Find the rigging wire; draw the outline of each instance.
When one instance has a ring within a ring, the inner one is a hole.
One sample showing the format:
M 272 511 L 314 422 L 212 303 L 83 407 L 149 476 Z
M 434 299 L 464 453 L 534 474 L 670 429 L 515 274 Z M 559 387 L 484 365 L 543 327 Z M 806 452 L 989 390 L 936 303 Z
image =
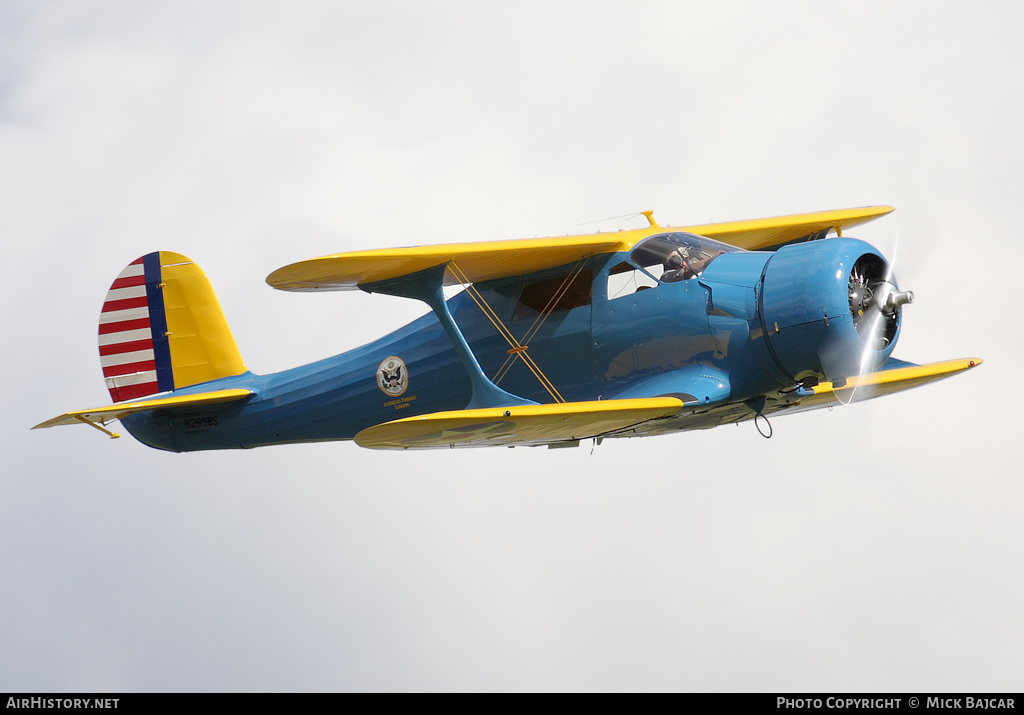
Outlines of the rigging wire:
M 480 293 L 456 264 L 453 260 L 449 265 L 456 276 L 462 283 L 467 284 L 467 292 L 473 300 L 499 332 L 512 347 L 516 353 L 522 355 L 524 362 L 539 381 L 555 402 L 565 403 L 565 400 L 528 354 L 525 352 L 526 348 L 521 344 L 504 324 Z

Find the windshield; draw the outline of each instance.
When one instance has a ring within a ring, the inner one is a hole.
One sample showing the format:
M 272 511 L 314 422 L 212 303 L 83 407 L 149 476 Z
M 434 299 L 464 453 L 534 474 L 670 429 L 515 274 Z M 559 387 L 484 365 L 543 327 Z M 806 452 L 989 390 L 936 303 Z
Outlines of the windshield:
M 649 237 L 639 244 L 631 254 L 632 261 L 660 279 L 661 282 L 674 282 L 700 275 L 710 262 L 723 253 L 743 250 L 732 246 L 690 233 L 674 232 Z

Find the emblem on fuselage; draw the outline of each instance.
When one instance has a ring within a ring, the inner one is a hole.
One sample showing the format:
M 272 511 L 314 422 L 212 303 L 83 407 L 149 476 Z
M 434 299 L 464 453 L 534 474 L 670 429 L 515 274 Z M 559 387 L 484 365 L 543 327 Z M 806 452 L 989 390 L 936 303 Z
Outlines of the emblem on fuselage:
M 409 378 L 407 367 L 403 360 L 396 356 L 389 356 L 378 366 L 377 377 L 378 387 L 387 395 L 395 397 L 402 395 L 407 390 Z

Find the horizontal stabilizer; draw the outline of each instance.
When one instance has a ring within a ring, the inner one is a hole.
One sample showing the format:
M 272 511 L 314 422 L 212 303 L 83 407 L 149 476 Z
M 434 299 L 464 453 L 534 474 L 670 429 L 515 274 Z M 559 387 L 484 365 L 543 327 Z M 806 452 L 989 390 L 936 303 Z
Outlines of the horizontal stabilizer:
M 415 449 L 556 444 L 594 437 L 613 431 L 627 428 L 650 420 L 674 415 L 682 409 L 684 403 L 674 397 L 559 403 L 542 405 L 520 406 L 441 412 L 417 416 L 389 422 L 365 429 L 355 436 L 356 443 L 363 447 L 378 449 Z
M 85 423 L 107 432 L 101 426 L 109 422 L 135 413 L 158 409 L 200 407 L 245 399 L 253 394 L 250 390 L 236 388 L 132 402 L 121 403 L 105 407 L 69 412 L 37 425 L 33 429 Z
M 794 412 L 837 404 L 846 404 L 852 401 L 857 402 L 899 392 L 952 376 L 958 373 L 975 367 L 984 361 L 980 358 L 962 358 L 947 361 L 918 365 L 900 363 L 899 367 L 885 369 L 858 377 L 849 378 L 843 386 L 837 386 L 829 381 L 810 388 L 802 388 L 790 394 L 800 401 Z

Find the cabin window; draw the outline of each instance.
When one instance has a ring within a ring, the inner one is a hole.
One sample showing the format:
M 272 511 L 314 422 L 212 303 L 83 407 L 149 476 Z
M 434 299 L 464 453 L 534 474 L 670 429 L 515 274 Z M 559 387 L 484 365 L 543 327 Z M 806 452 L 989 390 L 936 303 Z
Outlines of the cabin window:
M 523 288 L 513 314 L 513 320 L 535 317 L 545 312 L 550 313 L 567 310 L 588 305 L 592 302 L 593 271 L 584 270 L 570 280 L 570 274 L 565 274 L 527 284 Z
M 639 291 L 658 286 L 658 281 L 645 271 L 638 268 L 629 262 L 623 261 L 610 269 L 608 275 L 607 298 L 611 300 L 630 295 Z

